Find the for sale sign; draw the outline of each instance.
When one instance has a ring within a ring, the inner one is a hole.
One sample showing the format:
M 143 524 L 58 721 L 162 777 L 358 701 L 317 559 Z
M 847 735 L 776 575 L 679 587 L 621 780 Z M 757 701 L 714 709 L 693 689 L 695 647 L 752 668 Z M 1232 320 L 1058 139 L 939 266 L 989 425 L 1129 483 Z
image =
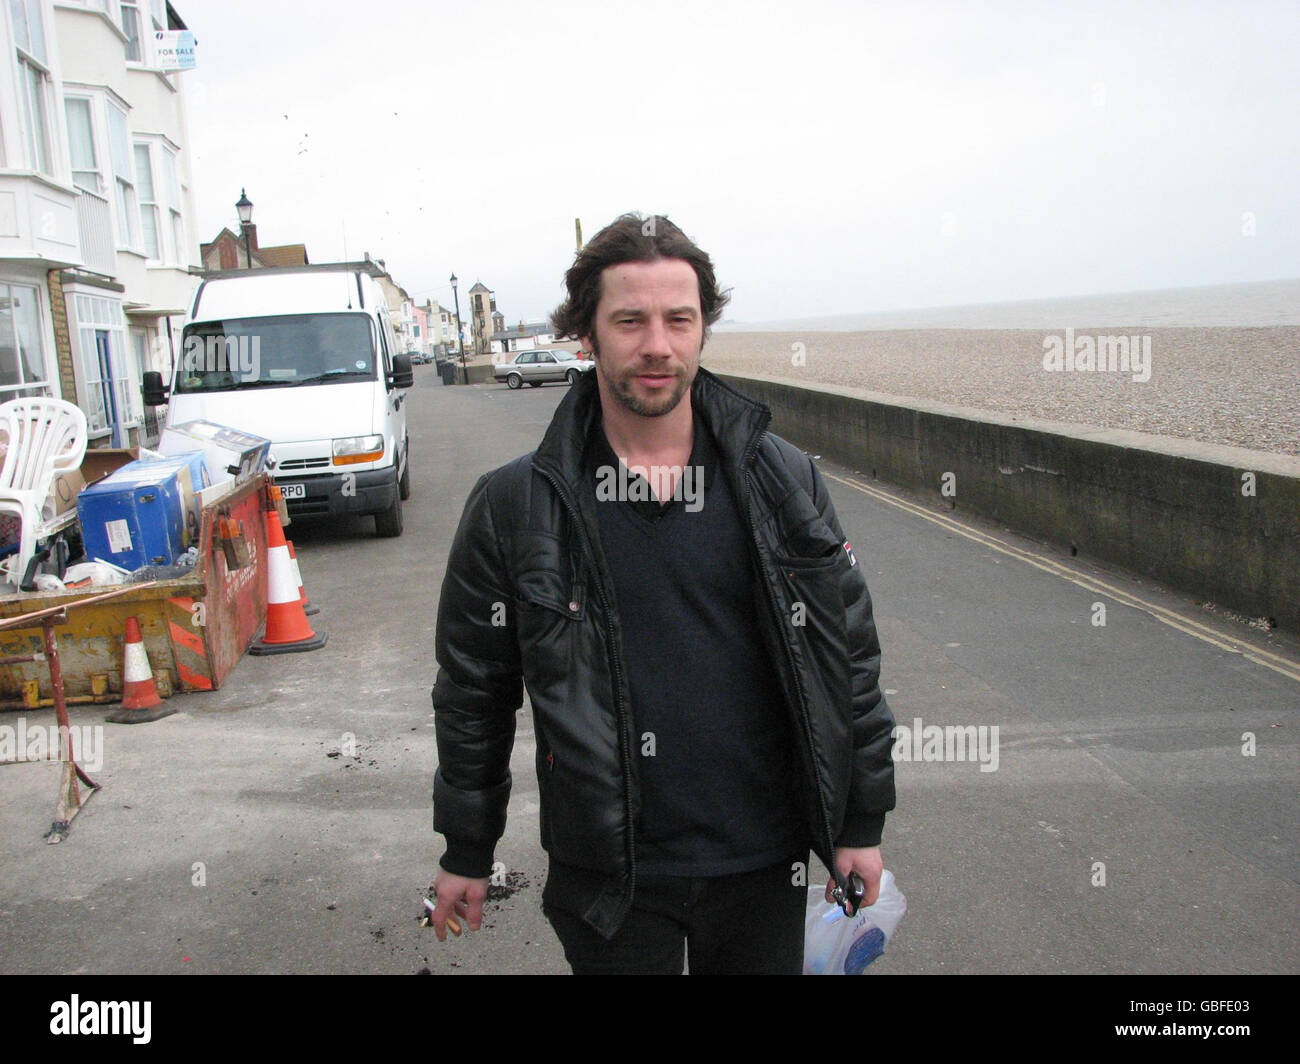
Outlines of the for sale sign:
M 155 42 L 154 49 L 157 65 L 163 70 L 184 70 L 193 69 L 196 65 L 196 44 L 193 32 L 188 30 L 179 31 L 156 31 L 154 35 Z

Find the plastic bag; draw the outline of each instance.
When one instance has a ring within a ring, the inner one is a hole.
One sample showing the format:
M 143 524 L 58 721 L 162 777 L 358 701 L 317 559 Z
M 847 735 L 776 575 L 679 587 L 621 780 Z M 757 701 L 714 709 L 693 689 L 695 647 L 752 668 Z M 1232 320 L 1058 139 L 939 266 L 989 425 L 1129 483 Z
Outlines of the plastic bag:
M 100 587 L 125 583 L 130 574 L 127 570 L 107 562 L 99 560 L 93 560 L 69 566 L 64 573 L 63 580 L 68 587 L 89 580 L 91 586 Z
M 824 901 L 825 885 L 809 887 L 806 917 L 803 975 L 859 975 L 880 956 L 906 911 L 906 898 L 899 890 L 890 871 L 886 869 L 882 874 L 879 896 L 873 905 L 861 908 L 854 917 L 849 918 L 838 904 Z

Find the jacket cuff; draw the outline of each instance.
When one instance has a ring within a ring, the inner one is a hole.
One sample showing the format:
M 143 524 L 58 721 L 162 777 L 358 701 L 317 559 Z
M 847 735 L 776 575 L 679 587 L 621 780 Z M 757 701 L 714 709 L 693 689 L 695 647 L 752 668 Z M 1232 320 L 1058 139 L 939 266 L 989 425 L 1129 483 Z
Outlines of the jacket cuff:
M 835 842 L 836 847 L 860 848 L 880 846 L 885 820 L 885 813 L 879 814 L 864 814 L 856 816 L 846 816 L 843 828 Z
M 467 878 L 484 879 L 490 876 L 493 863 L 493 848 L 478 845 L 471 839 L 453 836 L 446 836 L 447 845 L 446 850 L 439 862 L 441 868 L 449 873 Z

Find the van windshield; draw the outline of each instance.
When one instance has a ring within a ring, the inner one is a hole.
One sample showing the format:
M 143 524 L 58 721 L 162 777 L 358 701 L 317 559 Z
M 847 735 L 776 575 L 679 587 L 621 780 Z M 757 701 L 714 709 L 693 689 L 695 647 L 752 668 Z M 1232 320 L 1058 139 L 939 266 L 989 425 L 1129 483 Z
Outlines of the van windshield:
M 210 321 L 191 324 L 184 329 L 174 390 L 180 394 L 265 387 L 281 387 L 352 382 L 376 377 L 375 350 L 370 318 L 358 313 L 318 313 Z

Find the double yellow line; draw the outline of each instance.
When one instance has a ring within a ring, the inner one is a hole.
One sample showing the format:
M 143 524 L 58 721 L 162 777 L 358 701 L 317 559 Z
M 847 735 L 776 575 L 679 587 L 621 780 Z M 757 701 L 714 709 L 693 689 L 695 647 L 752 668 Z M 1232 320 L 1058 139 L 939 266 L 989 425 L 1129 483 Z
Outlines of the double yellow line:
M 1103 595 L 1123 604 L 1146 612 L 1161 622 L 1223 650 L 1241 655 L 1246 659 L 1300 682 L 1300 662 L 1275 653 L 1245 644 L 1226 641 L 1230 637 L 1197 621 L 1045 557 L 1015 546 L 911 502 L 851 478 L 838 476 L 821 469 L 823 477 L 859 491 L 882 502 L 931 522 L 981 545 L 1055 575 L 1095 594 Z

